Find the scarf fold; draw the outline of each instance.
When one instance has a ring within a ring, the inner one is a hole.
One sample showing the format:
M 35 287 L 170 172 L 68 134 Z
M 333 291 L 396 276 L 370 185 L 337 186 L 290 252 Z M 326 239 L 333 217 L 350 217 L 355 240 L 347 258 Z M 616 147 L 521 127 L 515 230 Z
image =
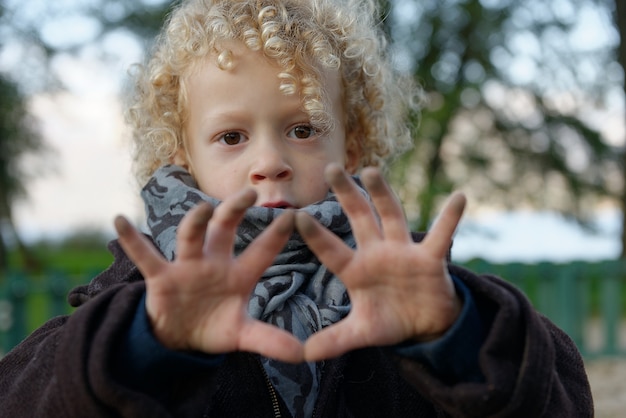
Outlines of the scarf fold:
M 298 234 L 294 232 L 274 262 L 264 273 L 256 285 L 249 300 L 248 311 L 252 317 L 289 331 L 302 341 L 323 328 L 344 318 L 351 308 L 347 292 L 343 283 L 320 263 Z M 173 165 L 166 165 L 157 170 L 141 192 L 146 208 L 148 227 L 156 244 L 167 259 L 171 261 L 176 257 L 176 230 L 181 220 L 190 209 L 202 201 L 216 206 L 221 202 L 201 192 L 192 176 L 184 168 Z M 294 365 L 262 357 L 262 363 L 276 389 L 282 395 L 294 416 L 311 416 L 319 389 L 320 371 L 314 362 Z M 351 248 L 356 247 L 348 220 L 334 195 L 330 191 L 325 199 L 301 209 L 316 218 L 319 222 L 338 236 Z M 251 207 L 246 212 L 235 237 L 234 252 L 237 257 L 283 210 L 279 208 Z

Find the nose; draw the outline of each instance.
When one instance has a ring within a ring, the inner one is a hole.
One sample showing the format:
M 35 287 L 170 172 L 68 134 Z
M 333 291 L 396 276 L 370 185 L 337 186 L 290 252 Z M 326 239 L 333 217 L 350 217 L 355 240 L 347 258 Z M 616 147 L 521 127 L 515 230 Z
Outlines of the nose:
M 293 175 L 293 169 L 289 162 L 288 154 L 284 147 L 274 141 L 259 141 L 258 146 L 255 150 L 254 162 L 250 172 L 250 179 L 253 184 L 267 180 L 278 181 L 282 181 L 291 179 Z

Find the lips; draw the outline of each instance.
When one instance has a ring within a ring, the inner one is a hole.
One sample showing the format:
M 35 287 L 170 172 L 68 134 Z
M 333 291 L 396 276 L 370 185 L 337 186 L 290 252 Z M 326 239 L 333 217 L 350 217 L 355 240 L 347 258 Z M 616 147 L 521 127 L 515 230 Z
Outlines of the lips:
M 281 208 L 279 209 L 295 208 L 295 206 L 285 201 L 278 201 L 274 202 L 269 202 L 261 204 L 260 206 L 271 208 Z

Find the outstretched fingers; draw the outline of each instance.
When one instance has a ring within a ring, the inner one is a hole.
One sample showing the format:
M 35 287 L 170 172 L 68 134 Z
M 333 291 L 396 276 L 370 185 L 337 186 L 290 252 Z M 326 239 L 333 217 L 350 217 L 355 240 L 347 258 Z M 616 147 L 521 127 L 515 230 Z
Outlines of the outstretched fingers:
M 312 335 L 306 342 L 304 346 L 304 360 L 308 362 L 315 362 L 338 357 L 359 347 L 368 345 L 360 339 L 356 332 L 354 324 L 351 321 L 349 316 L 342 321 L 325 328 L 319 332 Z
M 349 247 L 336 235 L 327 229 L 310 215 L 304 212 L 296 212 L 295 224 L 298 231 L 309 247 L 315 254 L 321 262 L 337 275 L 340 277 L 344 269 L 349 263 L 353 256 L 353 250 Z
M 375 208 L 379 216 L 384 237 L 394 241 L 407 243 L 411 242 L 411 238 L 403 209 L 398 199 L 384 179 L 380 171 L 376 168 L 372 167 L 368 167 L 362 171 L 361 178 L 370 195 Z
M 466 204 L 466 198 L 463 192 L 455 192 L 449 197 L 442 210 L 439 216 L 423 241 L 424 246 L 430 248 L 434 255 L 441 258 L 445 258 L 448 251 L 455 231 L 462 217 Z
M 291 363 L 298 363 L 304 361 L 304 346 L 295 336 L 286 331 L 272 325 L 256 320 L 251 319 L 244 327 L 241 331 L 239 345 L 239 350 L 257 353 L 262 355 L 268 357 Z
M 239 257 L 238 262 L 235 267 L 239 269 L 239 276 L 247 280 L 248 284 L 254 284 L 267 268 L 271 265 L 278 253 L 282 250 L 294 229 L 294 210 L 287 210 L 274 220 L 243 252 Z
M 329 164 L 325 171 L 325 176 L 327 181 L 336 195 L 338 200 L 348 217 L 349 217 L 355 239 L 361 245 L 373 239 L 380 239 L 382 235 L 374 212 L 370 203 L 362 194 L 356 184 L 345 171 L 342 167 L 336 164 Z
M 125 217 L 118 215 L 114 221 L 114 225 L 119 237 L 119 241 L 122 247 L 128 256 L 138 268 L 145 278 L 149 278 L 155 276 L 166 266 L 167 262 L 152 243 L 141 233 L 134 227 L 130 223 Z
M 177 256 L 180 260 L 197 258 L 202 256 L 204 243 L 207 229 L 207 225 L 213 213 L 213 207 L 208 203 L 200 203 L 189 211 L 189 212 L 182 220 L 178 229 L 177 236 Z
M 206 246 L 207 250 L 216 255 L 227 257 L 231 256 L 237 228 L 244 216 L 247 209 L 253 205 L 256 200 L 257 196 L 256 192 L 252 189 L 246 189 L 226 199 L 215 208 L 213 216 L 209 225 L 206 240 Z

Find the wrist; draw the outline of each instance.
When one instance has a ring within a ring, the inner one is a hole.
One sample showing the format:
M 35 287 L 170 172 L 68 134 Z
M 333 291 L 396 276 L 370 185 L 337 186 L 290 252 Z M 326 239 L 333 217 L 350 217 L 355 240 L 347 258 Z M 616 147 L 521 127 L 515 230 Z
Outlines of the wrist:
M 463 299 L 455 290 L 453 297 L 449 299 L 446 305 L 439 308 L 436 322 L 432 327 L 432 331 L 419 334 L 411 340 L 417 343 L 422 343 L 436 340 L 444 336 L 457 321 L 461 315 L 464 305 Z

